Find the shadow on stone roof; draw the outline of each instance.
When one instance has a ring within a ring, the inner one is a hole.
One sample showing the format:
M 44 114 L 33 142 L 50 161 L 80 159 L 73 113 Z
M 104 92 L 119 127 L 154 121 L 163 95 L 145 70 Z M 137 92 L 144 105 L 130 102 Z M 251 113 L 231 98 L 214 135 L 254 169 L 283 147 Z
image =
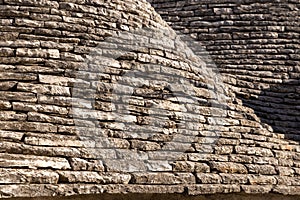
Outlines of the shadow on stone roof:
M 300 108 L 299 104 L 300 102 L 300 88 L 299 86 L 300 80 L 293 79 L 295 80 L 288 80 L 281 84 L 271 84 L 268 88 L 261 90 L 260 94 L 256 95 L 240 95 L 241 99 L 243 100 L 243 104 L 253 109 L 262 122 L 267 124 L 271 126 L 275 132 L 278 132 L 284 134 L 286 139 L 292 139 L 290 140 L 300 141 Z

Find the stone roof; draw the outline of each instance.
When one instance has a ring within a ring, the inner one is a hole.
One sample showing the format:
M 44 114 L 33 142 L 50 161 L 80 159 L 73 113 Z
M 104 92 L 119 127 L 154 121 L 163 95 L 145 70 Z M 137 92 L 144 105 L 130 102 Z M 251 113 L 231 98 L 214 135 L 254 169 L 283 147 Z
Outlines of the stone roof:
M 299 95 L 297 77 L 299 73 L 298 44 L 299 34 L 297 17 L 299 4 L 291 2 L 280 8 L 293 10 L 290 15 L 295 17 L 294 21 L 282 11 L 278 12 L 273 21 L 264 21 L 264 17 L 270 16 L 263 11 L 270 3 L 247 2 L 238 5 L 228 2 L 212 3 L 205 1 L 189 1 L 184 5 L 170 1 L 150 1 L 166 21 L 173 22 L 172 29 L 145 0 L 106 1 L 98 0 L 0 0 L 0 81 L 0 198 L 17 197 L 66 196 L 72 195 L 109 193 L 179 194 L 197 195 L 223 193 L 247 193 L 251 194 L 276 193 L 287 195 L 299 195 L 300 156 L 298 107 Z M 247 33 L 247 28 L 257 27 L 239 24 L 244 30 L 231 33 L 235 26 L 250 17 L 248 13 L 256 9 L 260 13 L 260 23 L 268 22 L 272 25 L 262 25 L 267 30 Z M 192 34 L 190 38 L 177 33 L 173 29 Z M 198 39 L 205 38 L 199 41 L 193 39 L 195 32 Z M 211 59 L 206 53 L 205 48 L 211 53 Z M 290 32 L 281 32 L 282 27 Z M 223 23 L 232 25 L 223 27 Z

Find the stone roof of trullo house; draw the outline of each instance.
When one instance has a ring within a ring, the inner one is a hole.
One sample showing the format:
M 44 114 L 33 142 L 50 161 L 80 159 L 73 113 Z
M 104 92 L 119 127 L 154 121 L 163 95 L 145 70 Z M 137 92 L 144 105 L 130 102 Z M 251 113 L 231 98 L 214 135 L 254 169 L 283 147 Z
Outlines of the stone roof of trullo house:
M 84 194 L 119 193 L 176 193 L 194 195 L 225 193 L 247 193 L 251 194 L 274 193 L 289 195 L 299 195 L 300 154 L 299 137 L 299 1 L 291 2 L 280 5 L 267 1 L 247 1 L 237 4 L 230 1 L 169 1 L 155 0 L 151 2 L 159 14 L 144 0 L 105 1 L 98 0 L 0 0 L 0 150 L 0 197 L 23 197 L 64 196 Z

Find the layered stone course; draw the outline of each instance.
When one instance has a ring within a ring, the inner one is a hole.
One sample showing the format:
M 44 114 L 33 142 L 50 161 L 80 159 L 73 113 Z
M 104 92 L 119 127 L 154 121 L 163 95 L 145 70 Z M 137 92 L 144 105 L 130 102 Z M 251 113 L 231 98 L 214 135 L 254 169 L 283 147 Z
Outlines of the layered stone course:
M 300 149 L 298 141 L 287 137 L 286 134 L 273 131 L 271 126 L 264 124 L 252 109 L 243 105 L 243 101 L 236 96 L 237 87 L 230 87 L 215 81 L 216 73 L 205 65 L 204 59 L 193 54 L 185 43 L 161 18 L 147 2 L 138 0 L 119 1 L 85 0 L 68 1 L 0 0 L 0 172 L 0 198 L 19 197 L 62 196 L 103 193 L 176 193 L 192 195 L 223 193 L 278 193 L 288 195 L 299 195 Z M 183 88 L 167 88 L 169 82 L 179 76 L 194 94 L 185 95 Z M 144 76 L 132 76 L 132 71 L 142 74 Z M 126 88 L 133 88 L 132 93 L 126 93 Z M 115 97 L 123 97 L 122 101 L 115 101 Z M 217 98 L 222 95 L 223 101 Z
M 211 1 L 201 0 L 193 1 L 149 0 L 159 13 L 174 29 L 191 36 L 198 40 L 204 45 L 221 72 L 225 75 L 224 81 L 231 85 L 247 107 L 253 108 L 262 121 L 272 126 L 274 130 L 286 134 L 286 137 L 298 140 L 299 130 L 299 15 L 300 4 L 296 1 L 242 1 L 236 2 L 224 0 Z

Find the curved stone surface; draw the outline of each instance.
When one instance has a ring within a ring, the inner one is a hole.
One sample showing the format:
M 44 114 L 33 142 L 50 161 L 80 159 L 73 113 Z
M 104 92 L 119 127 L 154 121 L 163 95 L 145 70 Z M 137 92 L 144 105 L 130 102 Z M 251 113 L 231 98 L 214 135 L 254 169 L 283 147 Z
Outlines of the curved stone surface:
M 166 21 L 170 22 L 173 28 L 186 34 L 190 34 L 204 45 L 221 72 L 227 77 L 226 82 L 233 86 L 235 91 L 243 101 L 246 106 L 254 109 L 256 114 L 261 118 L 263 122 L 269 124 L 277 131 L 286 134 L 287 138 L 299 140 L 300 126 L 299 120 L 300 112 L 298 107 L 300 98 L 299 93 L 299 29 L 300 3 L 297 1 L 266 1 L 246 0 L 235 2 L 228 0 L 209 1 L 205 0 L 188 1 L 188 0 L 179 1 L 167 0 L 149 0 Z
M 299 195 L 300 153 L 299 143 L 291 139 L 286 139 L 284 134 L 273 132 L 271 127 L 262 123 L 252 109 L 244 106 L 242 101 L 236 97 L 231 88 L 218 81 L 219 76 L 208 62 L 208 67 L 203 61 L 206 57 L 195 56 L 189 47 L 197 42 L 179 37 L 160 17 L 146 1 L 136 0 L 120 1 L 84 0 L 56 1 L 2 0 L 0 4 L 1 55 L 0 62 L 0 110 L 0 171 L 0 197 L 30 197 L 106 193 L 176 193 L 194 195 L 222 193 L 277 193 L 289 195 Z

